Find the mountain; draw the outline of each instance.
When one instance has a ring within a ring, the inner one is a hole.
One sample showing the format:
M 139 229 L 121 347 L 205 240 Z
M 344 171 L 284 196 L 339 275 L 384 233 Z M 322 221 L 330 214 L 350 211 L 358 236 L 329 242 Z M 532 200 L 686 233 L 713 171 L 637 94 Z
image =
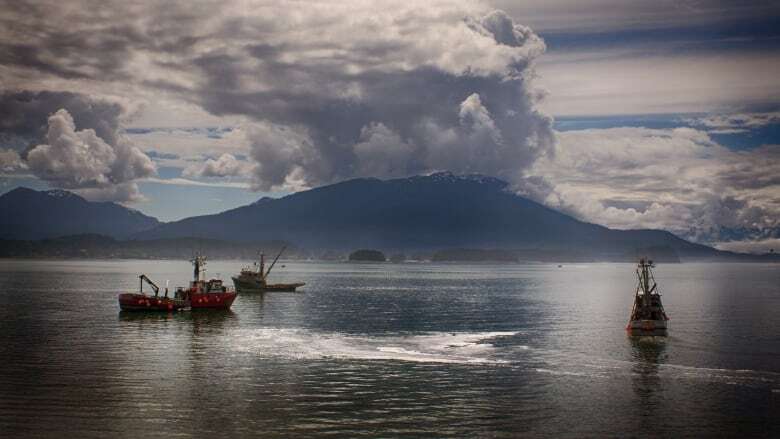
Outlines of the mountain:
M 653 249 L 687 258 L 709 258 L 722 253 L 709 247 L 688 242 L 668 232 L 656 230 L 612 230 L 605 227 L 580 221 L 508 191 L 507 183 L 494 178 L 476 175 L 460 176 L 449 173 L 389 180 L 356 179 L 293 194 L 277 199 L 264 198 L 253 204 L 212 215 L 194 217 L 163 224 L 134 236 L 138 239 L 201 237 L 234 241 L 265 241 L 276 239 L 290 242 L 300 247 L 324 249 L 348 249 L 365 248 L 410 250 L 456 248 L 508 249 L 527 252 L 545 251 L 548 257 L 574 260 L 600 258 L 613 259 L 629 258 Z
M 69 235 L 91 233 L 105 235 L 117 238 L 125 238 L 133 234 L 158 226 L 160 222 L 155 218 L 147 216 L 135 210 L 111 202 L 90 202 L 71 192 L 61 190 L 39 191 L 20 187 L 0 196 L 0 239 L 35 240 Z

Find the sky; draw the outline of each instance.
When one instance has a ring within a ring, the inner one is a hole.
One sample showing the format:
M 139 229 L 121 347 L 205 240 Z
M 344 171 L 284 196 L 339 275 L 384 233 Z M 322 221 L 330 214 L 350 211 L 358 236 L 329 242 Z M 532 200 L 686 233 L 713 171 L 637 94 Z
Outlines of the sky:
M 0 0 L 0 194 L 19 186 L 69 189 L 91 200 L 115 201 L 166 221 L 225 210 L 255 201 L 357 177 L 395 178 L 441 171 L 485 174 L 505 179 L 515 192 L 585 221 L 621 229 L 656 228 L 723 249 L 763 253 L 780 245 L 780 3 L 771 1 L 576 0 L 387 2 L 383 1 L 197 1 L 145 2 Z

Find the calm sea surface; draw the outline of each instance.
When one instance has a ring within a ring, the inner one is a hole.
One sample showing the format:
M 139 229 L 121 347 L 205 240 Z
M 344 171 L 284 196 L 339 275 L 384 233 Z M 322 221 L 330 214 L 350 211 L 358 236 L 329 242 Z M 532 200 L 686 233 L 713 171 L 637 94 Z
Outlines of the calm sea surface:
M 184 312 L 168 315 L 119 313 L 117 293 L 138 290 L 137 275 L 144 272 L 159 284 L 184 285 L 193 271 L 187 261 L 4 261 L 0 261 L 0 437 L 341 437 L 374 436 L 487 437 L 550 436 L 560 437 L 728 436 L 780 437 L 780 266 L 755 264 L 661 264 L 655 272 L 672 325 L 669 338 L 632 340 L 623 332 L 636 284 L 632 264 L 492 265 L 286 263 L 271 275 L 278 281 L 306 281 L 304 292 L 238 296 L 231 312 Z M 208 270 L 226 279 L 241 267 L 240 261 L 210 261 Z

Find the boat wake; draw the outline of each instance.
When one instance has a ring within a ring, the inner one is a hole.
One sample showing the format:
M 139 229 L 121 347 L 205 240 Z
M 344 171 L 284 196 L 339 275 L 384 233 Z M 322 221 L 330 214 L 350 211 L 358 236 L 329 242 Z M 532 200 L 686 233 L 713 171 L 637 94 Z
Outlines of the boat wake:
M 642 376 L 654 375 L 668 380 L 695 381 L 708 383 L 767 388 L 774 389 L 780 387 L 780 373 L 761 370 L 744 369 L 712 368 L 652 361 L 611 359 L 579 353 L 564 352 L 560 351 L 536 349 L 532 352 L 531 361 L 536 361 L 545 366 L 534 369 L 539 373 L 562 376 L 583 377 L 589 379 L 613 379 L 621 377 L 635 378 Z
M 322 333 L 301 329 L 260 328 L 262 329 L 244 330 L 231 338 L 235 351 L 252 353 L 262 356 L 302 359 L 321 359 L 328 358 L 341 359 L 388 360 L 429 363 L 478 364 L 503 364 L 507 362 L 494 356 L 496 349 L 492 342 L 498 339 L 515 335 L 517 332 L 443 333 L 431 333 L 420 335 L 371 337 L 367 336 L 356 336 L 339 333 Z

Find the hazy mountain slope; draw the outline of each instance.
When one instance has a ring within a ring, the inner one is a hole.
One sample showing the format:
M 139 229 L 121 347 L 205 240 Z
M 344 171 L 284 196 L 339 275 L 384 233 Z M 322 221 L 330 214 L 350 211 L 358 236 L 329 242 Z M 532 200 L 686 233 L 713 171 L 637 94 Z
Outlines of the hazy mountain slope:
M 485 176 L 457 176 L 447 173 L 383 181 L 375 179 L 357 179 L 293 194 L 279 199 L 264 198 L 253 204 L 213 215 L 194 217 L 162 225 L 135 236 L 142 239 L 196 236 L 237 241 L 278 239 L 288 241 L 302 247 L 348 249 L 371 247 L 386 249 L 426 249 L 451 247 L 506 248 L 519 249 L 540 248 L 604 254 L 625 253 L 648 247 L 669 246 L 682 255 L 705 257 L 718 251 L 708 247 L 687 242 L 667 232 L 654 230 L 619 231 L 583 222 L 507 191 L 505 182 Z
M 154 227 L 160 224 L 157 219 L 120 205 L 108 202 L 90 202 L 75 194 L 63 190 L 38 191 L 20 187 L 0 196 L 0 239 L 41 239 L 76 234 L 93 233 L 122 238 Z

